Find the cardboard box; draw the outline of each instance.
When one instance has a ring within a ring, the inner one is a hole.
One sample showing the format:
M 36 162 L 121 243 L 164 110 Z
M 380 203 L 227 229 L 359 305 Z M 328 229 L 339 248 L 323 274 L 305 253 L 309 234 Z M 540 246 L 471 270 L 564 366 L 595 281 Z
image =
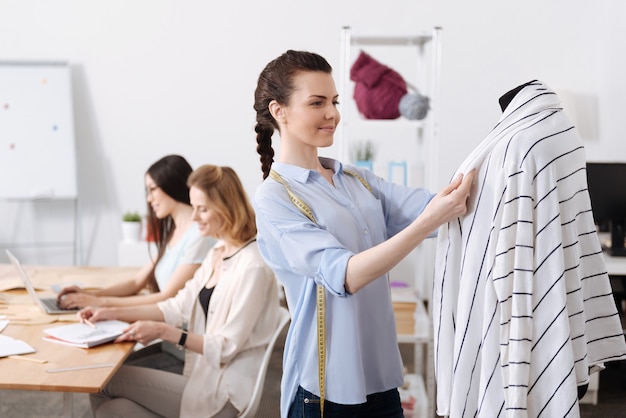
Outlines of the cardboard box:
M 410 335 L 415 333 L 415 327 L 416 323 L 415 318 L 415 314 L 417 306 L 417 301 L 415 302 L 393 302 L 393 306 L 396 323 L 397 333 L 400 334 Z

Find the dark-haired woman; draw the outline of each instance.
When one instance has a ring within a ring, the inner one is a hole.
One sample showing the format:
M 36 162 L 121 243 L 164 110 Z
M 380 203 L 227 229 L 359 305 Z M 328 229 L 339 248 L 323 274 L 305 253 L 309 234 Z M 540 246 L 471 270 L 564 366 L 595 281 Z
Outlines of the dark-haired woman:
M 324 417 L 378 417 L 397 418 L 403 415 L 397 388 L 403 384 L 402 368 L 389 289 L 388 272 L 442 224 L 465 213 L 473 173 L 456 179 L 439 193 L 434 195 L 422 189 L 408 188 L 385 181 L 367 170 L 345 165 L 336 160 L 318 156 L 318 149 L 331 146 L 340 115 L 337 108 L 338 96 L 328 62 L 316 53 L 290 50 L 269 63 L 259 76 L 255 97 L 257 148 L 265 181 L 256 190 L 254 203 L 259 231 L 259 247 L 264 258 L 283 284 L 292 319 L 284 349 L 281 408 L 281 417 L 320 417 L 320 391 L 318 372 L 317 289 L 321 287 L 325 305 L 325 357 L 323 361 Z M 275 162 L 271 139 L 277 129 L 281 141 L 280 152 Z
M 167 155 L 151 165 L 145 175 L 146 199 L 147 203 L 148 223 L 156 238 L 157 254 L 155 260 L 147 263 L 132 279 L 101 289 L 82 289 L 76 286 L 65 287 L 58 295 L 59 304 L 65 308 L 72 308 L 88 306 L 133 306 L 161 301 L 175 295 L 193 275 L 214 243 L 214 239 L 201 236 L 198 226 L 191 220 L 192 210 L 189 199 L 188 177 L 193 170 L 184 157 L 177 155 Z M 149 293 L 139 294 L 145 289 L 149 289 Z

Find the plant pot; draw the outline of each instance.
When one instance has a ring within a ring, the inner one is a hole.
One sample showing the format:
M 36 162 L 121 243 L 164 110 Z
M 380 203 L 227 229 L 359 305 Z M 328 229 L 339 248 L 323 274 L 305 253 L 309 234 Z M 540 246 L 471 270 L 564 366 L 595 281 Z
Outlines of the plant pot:
M 355 163 L 356 166 L 366 168 L 370 170 L 371 171 L 373 171 L 373 161 L 371 160 L 359 160 L 355 161 Z
M 141 222 L 130 222 L 122 221 L 122 236 L 124 242 L 137 242 L 141 240 Z

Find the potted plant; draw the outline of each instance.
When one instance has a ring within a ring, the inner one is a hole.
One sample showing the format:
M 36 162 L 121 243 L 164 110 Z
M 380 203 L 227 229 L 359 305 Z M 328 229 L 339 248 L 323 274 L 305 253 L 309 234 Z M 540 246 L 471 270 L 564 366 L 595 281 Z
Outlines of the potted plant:
M 124 213 L 122 217 L 122 230 L 123 240 L 126 242 L 136 242 L 141 240 L 141 232 L 142 220 L 141 216 L 137 211 L 133 212 L 129 211 Z
M 373 161 L 375 153 L 375 148 L 371 141 L 367 140 L 365 141 L 359 142 L 354 145 L 352 150 L 353 154 L 353 158 L 355 165 L 367 168 L 371 171 L 373 171 Z

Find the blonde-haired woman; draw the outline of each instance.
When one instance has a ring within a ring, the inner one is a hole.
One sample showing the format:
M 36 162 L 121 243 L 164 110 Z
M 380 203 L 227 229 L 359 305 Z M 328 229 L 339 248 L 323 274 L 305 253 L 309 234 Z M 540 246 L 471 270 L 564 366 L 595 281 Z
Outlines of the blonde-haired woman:
M 248 405 L 264 351 L 279 318 L 279 305 L 277 283 L 273 273 L 261 258 L 256 241 L 255 214 L 238 177 L 232 168 L 206 165 L 194 171 L 189 178 L 190 198 L 193 209 L 193 217 L 203 236 L 214 236 L 218 241 L 194 276 L 176 296 L 156 304 L 134 307 L 86 308 L 79 312 L 81 320 L 97 321 L 111 319 L 121 319 L 132 323 L 118 341 L 138 341 L 145 344 L 158 338 L 175 343 L 187 349 L 183 376 L 165 371 L 125 365 L 120 369 L 101 393 L 91 396 L 92 409 L 95 417 L 126 416 L 191 416 L 216 417 L 235 416 Z

